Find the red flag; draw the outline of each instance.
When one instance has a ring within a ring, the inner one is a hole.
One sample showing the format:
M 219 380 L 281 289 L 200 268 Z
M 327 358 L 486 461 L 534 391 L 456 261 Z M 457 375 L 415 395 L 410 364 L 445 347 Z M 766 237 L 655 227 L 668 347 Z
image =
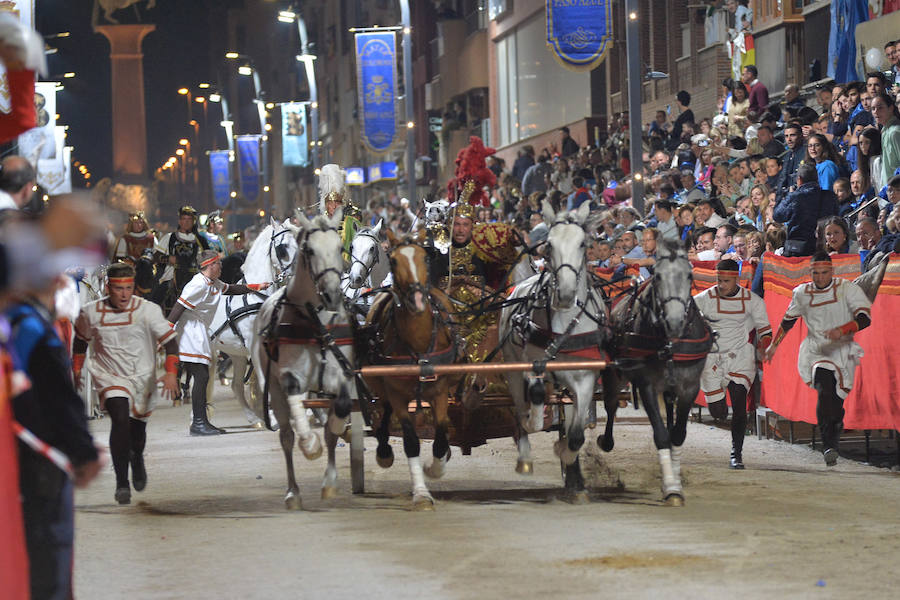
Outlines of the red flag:
M 37 126 L 37 118 L 34 99 L 35 95 L 35 73 L 30 70 L 21 70 L 15 71 L 9 70 L 7 74 L 12 108 L 9 114 L 0 114 L 0 144 L 14 139 L 22 133 Z

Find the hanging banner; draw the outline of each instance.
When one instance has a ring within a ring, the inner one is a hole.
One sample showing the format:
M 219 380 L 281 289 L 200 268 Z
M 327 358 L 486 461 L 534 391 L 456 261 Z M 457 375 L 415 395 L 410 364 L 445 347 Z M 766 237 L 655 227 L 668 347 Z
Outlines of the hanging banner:
M 383 153 L 389 149 L 393 143 L 397 132 L 397 117 L 395 103 L 397 92 L 396 41 L 394 32 L 367 32 L 355 34 L 359 104 L 362 108 L 362 139 L 367 148 L 373 152 Z
M 39 159 L 53 159 L 57 157 L 56 131 L 56 82 L 35 82 L 35 102 L 37 127 L 23 133 L 18 137 L 19 154 L 35 165 Z
M 63 194 L 68 194 L 72 192 L 71 173 L 71 147 L 66 146 L 60 148 L 57 159 L 42 159 L 37 162 L 37 175 L 36 180 L 39 185 L 44 188 L 46 194 L 51 196 Z M 61 127 L 58 129 L 65 129 Z
M 213 151 L 209 153 L 210 168 L 213 199 L 218 208 L 226 208 L 231 200 L 230 154 L 229 150 L 222 150 L 218 151 Z
M 258 199 L 260 191 L 260 135 L 244 135 L 236 137 L 237 159 L 239 167 L 241 194 L 246 202 L 253 203 Z
M 304 167 L 308 165 L 308 138 L 306 126 L 306 106 L 302 103 L 285 103 L 281 105 L 282 121 L 282 144 L 283 166 Z
M 557 61 L 569 70 L 578 71 L 589 71 L 599 65 L 612 45 L 612 23 L 611 0 L 546 0 L 547 43 Z
M 356 186 L 365 184 L 365 173 L 363 167 L 348 167 L 345 169 L 346 177 L 346 184 Z
M 2 0 L 0 3 L 0 13 L 11 14 L 29 27 L 34 28 L 34 0 Z M 9 114 L 12 109 L 12 102 L 9 84 L 4 64 L 0 60 L 0 111 L 4 114 Z

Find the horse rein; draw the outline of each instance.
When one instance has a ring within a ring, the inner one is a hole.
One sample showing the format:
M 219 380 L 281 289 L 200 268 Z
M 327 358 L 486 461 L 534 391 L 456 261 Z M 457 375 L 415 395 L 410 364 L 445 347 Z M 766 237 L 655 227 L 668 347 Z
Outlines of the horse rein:
M 274 282 L 278 286 L 282 285 L 287 277 L 288 273 L 293 261 L 285 263 L 281 258 L 282 251 L 286 254 L 287 251 L 283 249 L 287 244 L 276 244 L 276 239 L 282 235 L 290 232 L 289 228 L 273 234 L 270 238 L 269 247 L 269 256 L 271 257 L 274 250 L 278 271 L 275 275 Z
M 327 232 L 331 231 L 338 232 L 338 228 L 331 226 L 326 227 L 317 227 L 313 229 L 304 230 L 302 233 L 302 240 L 298 238 L 298 256 L 302 257 L 305 263 L 307 269 L 312 277 L 316 292 L 320 299 L 322 295 L 321 282 L 324 277 L 330 273 L 333 273 L 340 279 L 343 274 L 339 269 L 332 267 L 328 267 L 319 272 L 313 271 L 310 258 L 314 253 L 308 242 L 309 236 L 315 232 Z

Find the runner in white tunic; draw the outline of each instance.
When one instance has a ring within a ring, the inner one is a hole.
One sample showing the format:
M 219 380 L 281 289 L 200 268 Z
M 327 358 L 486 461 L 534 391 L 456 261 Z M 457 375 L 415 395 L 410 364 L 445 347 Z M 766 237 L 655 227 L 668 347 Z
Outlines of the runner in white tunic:
M 734 260 L 726 259 L 717 263 L 717 284 L 694 297 L 695 303 L 710 322 L 717 335 L 716 343 L 718 351 L 708 354 L 701 378 L 701 388 L 713 414 L 713 405 L 721 402 L 726 415 L 725 394 L 727 388 L 732 404 L 732 448 L 730 466 L 734 469 L 743 469 L 742 450 L 747 420 L 747 396 L 756 375 L 756 348 L 763 350 L 771 339 L 771 328 L 763 300 L 752 292 L 739 286 L 739 266 Z M 756 347 L 749 341 L 755 331 Z
M 213 250 L 204 250 L 200 256 L 200 271 L 184 287 L 168 317 L 169 321 L 175 324 L 179 335 L 179 358 L 183 367 L 192 379 L 192 422 L 190 428 L 191 435 L 214 435 L 224 432 L 209 423 L 206 408 L 207 403 L 206 390 L 209 377 L 209 366 L 213 359 L 209 336 L 209 328 L 214 318 L 219 301 L 223 295 L 239 295 L 267 289 L 270 283 L 250 284 L 226 284 L 219 280 L 222 267 L 218 253 Z
M 174 328 L 164 317 L 159 306 L 134 295 L 134 270 L 129 264 L 118 263 L 108 267 L 108 296 L 83 307 L 76 321 L 73 365 L 77 382 L 89 345 L 92 353 L 89 369 L 103 409 L 109 413 L 111 421 L 109 445 L 116 477 L 116 500 L 121 504 L 129 504 L 131 493 L 128 478 L 130 461 L 134 490 L 143 491 L 147 480 L 143 457 L 146 440 L 146 423 L 158 399 L 156 364 L 157 347 L 162 346 L 166 349 L 165 375 L 161 379 L 165 395 L 172 401 L 177 390 L 177 344 Z
M 855 369 L 863 353 L 861 347 L 853 339 L 853 334 L 871 324 L 871 303 L 861 288 L 852 282 L 834 277 L 831 258 L 825 252 L 818 252 L 810 258 L 812 282 L 799 285 L 793 291 L 792 299 L 773 342 L 766 351 L 766 360 L 770 361 L 782 339 L 799 318 L 803 318 L 809 330 L 800 346 L 798 357 L 798 370 L 803 381 L 818 392 L 817 419 L 823 441 L 824 460 L 829 467 L 836 464 L 844 411 L 843 403 L 853 386 Z

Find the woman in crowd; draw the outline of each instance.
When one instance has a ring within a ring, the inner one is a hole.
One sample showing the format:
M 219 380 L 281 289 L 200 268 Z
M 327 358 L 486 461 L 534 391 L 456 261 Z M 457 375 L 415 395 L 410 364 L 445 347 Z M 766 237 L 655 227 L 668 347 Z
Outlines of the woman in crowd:
M 762 231 L 748 231 L 745 238 L 746 240 L 747 254 L 748 256 L 747 261 L 755 265 L 759 264 L 765 248 L 765 247 Z
M 780 255 L 782 255 L 784 243 L 786 239 L 786 229 L 781 225 L 776 223 L 772 223 L 767 225 L 767 229 L 765 235 L 765 251 L 774 253 Z
M 755 210 L 755 227 L 760 231 L 764 229 L 766 211 L 769 204 L 769 187 L 765 184 L 756 184 L 750 191 L 750 196 L 751 204 Z
M 807 143 L 807 155 L 805 160 L 810 163 L 815 165 L 818 175 L 819 185 L 824 190 L 831 190 L 835 180 L 840 176 L 838 165 L 839 159 L 835 148 L 823 134 L 812 134 Z
M 894 175 L 896 170 L 900 165 L 900 115 L 897 108 L 895 99 L 888 94 L 880 93 L 871 100 L 871 108 L 873 116 L 877 124 L 882 127 L 881 133 L 882 165 L 883 180 L 885 183 Z
M 729 135 L 743 137 L 745 129 L 749 124 L 747 117 L 747 113 L 749 106 L 749 94 L 744 84 L 740 82 L 736 82 L 733 90 L 733 94 L 730 106 L 727 113 L 728 117 L 728 131 Z
M 872 185 L 876 191 L 876 193 L 882 189 L 886 183 L 882 169 L 882 155 L 881 135 L 879 130 L 874 127 L 869 127 L 860 132 L 857 148 L 858 148 L 857 165 L 858 169 Z
M 836 216 L 831 216 L 821 221 L 817 228 L 817 245 L 819 250 L 824 250 L 830 254 L 845 254 L 849 252 L 850 233 L 846 222 L 843 218 Z

